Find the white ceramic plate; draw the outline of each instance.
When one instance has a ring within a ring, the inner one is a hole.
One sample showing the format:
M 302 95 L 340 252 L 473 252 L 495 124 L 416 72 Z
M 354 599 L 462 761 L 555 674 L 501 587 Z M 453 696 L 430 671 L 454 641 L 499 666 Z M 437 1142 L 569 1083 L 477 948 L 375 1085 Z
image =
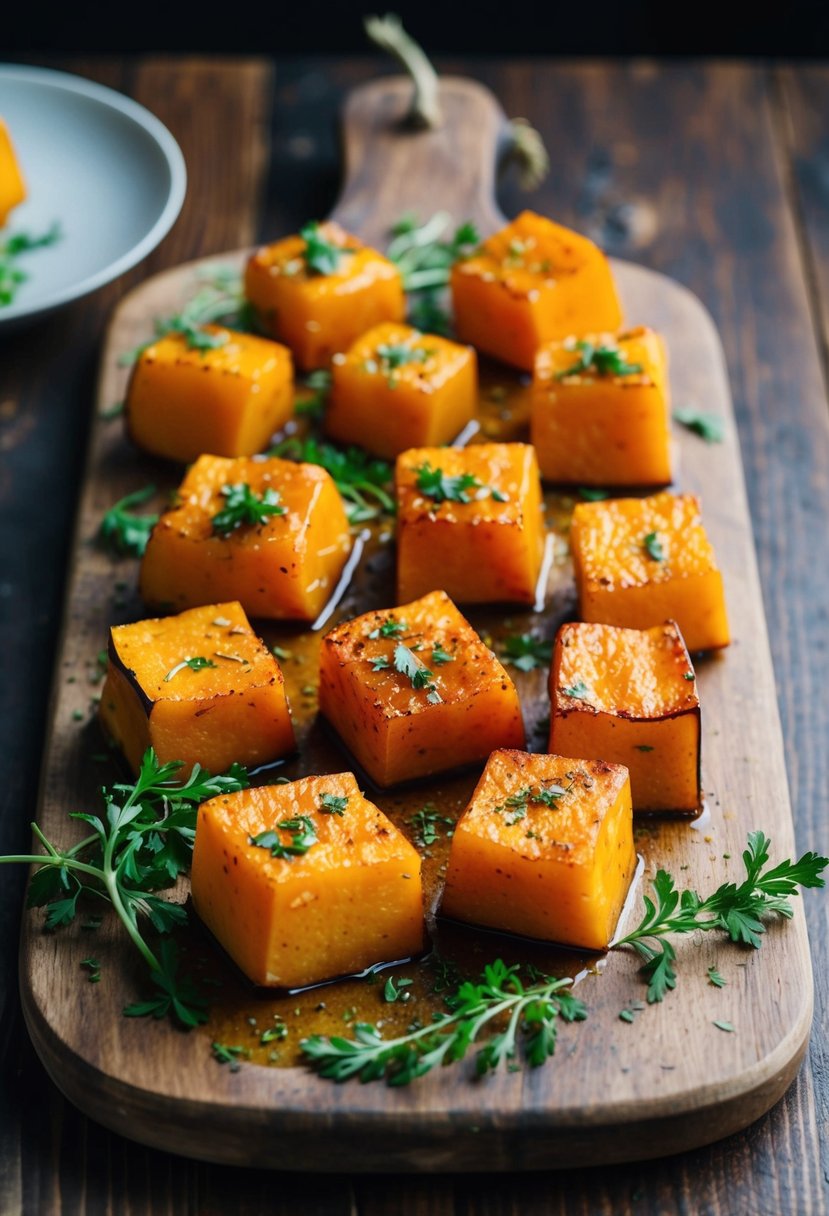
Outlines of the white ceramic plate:
M 20 259 L 19 266 L 29 275 L 10 305 L 0 306 L 0 326 L 50 310 L 89 293 L 137 264 L 161 241 L 177 217 L 186 193 L 186 169 L 181 151 L 166 127 L 142 106 L 112 90 L 71 75 L 39 68 L 0 64 L 0 115 L 7 123 L 29 189 L 26 201 L 12 211 L 0 239 L 19 231 L 41 234 L 57 222 L 63 235 L 57 243 Z

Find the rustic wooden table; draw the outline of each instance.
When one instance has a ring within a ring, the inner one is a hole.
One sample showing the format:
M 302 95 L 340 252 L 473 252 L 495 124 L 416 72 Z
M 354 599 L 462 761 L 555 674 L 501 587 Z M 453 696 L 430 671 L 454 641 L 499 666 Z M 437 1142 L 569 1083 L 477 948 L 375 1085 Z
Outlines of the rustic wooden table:
M 509 115 L 524 114 L 540 129 L 552 154 L 552 175 L 527 203 L 595 236 L 610 252 L 664 271 L 694 289 L 713 313 L 725 346 L 739 426 L 776 674 L 799 849 L 828 850 L 823 794 L 829 761 L 829 415 L 827 408 L 829 318 L 829 68 L 703 63 L 574 63 L 545 60 L 442 62 L 444 70 L 474 75 L 495 90 Z M 376 61 L 153 59 L 52 62 L 119 89 L 149 106 L 174 131 L 188 162 L 189 190 L 182 216 L 160 248 L 136 271 L 54 318 L 0 340 L 0 621 L 4 678 L 0 684 L 0 852 L 18 851 L 27 844 L 64 583 L 66 551 L 81 473 L 99 343 L 107 313 L 126 290 L 147 275 L 186 259 L 230 249 L 294 229 L 305 218 L 326 214 L 335 196 L 339 165 L 335 118 L 344 90 L 384 70 Z M 389 1177 L 272 1175 L 194 1163 L 141 1148 L 102 1130 L 66 1104 L 40 1068 L 21 1025 L 14 982 L 23 874 L 6 873 L 0 886 L 0 1058 L 0 1213 L 156 1216 L 259 1216 L 263 1212 L 307 1216 L 495 1216 L 570 1213 L 816 1214 L 829 1211 L 829 965 L 829 901 L 814 894 L 807 901 L 816 983 L 816 1015 L 810 1056 L 784 1101 L 742 1135 L 685 1156 L 620 1167 L 522 1176 Z M 526 201 L 510 179 L 500 201 L 509 215 Z

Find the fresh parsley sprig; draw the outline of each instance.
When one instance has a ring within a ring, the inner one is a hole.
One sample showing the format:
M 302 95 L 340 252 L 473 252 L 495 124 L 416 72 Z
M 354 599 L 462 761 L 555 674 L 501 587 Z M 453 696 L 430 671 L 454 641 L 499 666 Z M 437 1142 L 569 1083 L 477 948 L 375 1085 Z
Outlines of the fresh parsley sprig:
M 520 977 L 518 968 L 498 960 L 485 967 L 479 983 L 465 982 L 445 998 L 448 1010 L 429 1024 L 392 1039 L 383 1039 L 375 1025 L 356 1023 L 353 1039 L 314 1035 L 302 1040 L 300 1045 L 309 1065 L 323 1077 L 340 1082 L 356 1077 L 365 1082 L 383 1079 L 391 1086 L 404 1086 L 440 1065 L 448 1065 L 463 1059 L 485 1030 L 506 1020 L 505 1028 L 486 1040 L 475 1055 L 475 1071 L 478 1077 L 516 1060 L 519 1055 L 532 1067 L 540 1066 L 555 1053 L 559 1018 L 566 1022 L 585 1020 L 587 1008 L 567 990 L 572 981 L 540 975 L 527 985 Z
M 552 660 L 552 643 L 526 633 L 519 635 L 512 635 L 505 638 L 501 647 L 501 653 L 504 661 L 519 670 L 527 672 L 537 668 L 547 668 Z
M 203 327 L 212 323 L 223 323 L 233 329 L 247 332 L 255 329 L 251 309 L 244 296 L 241 276 L 234 268 L 213 265 L 202 272 L 203 285 L 178 313 L 155 319 L 153 337 L 120 356 L 119 365 L 126 366 L 132 365 L 153 342 L 173 332 L 182 334 L 191 348 L 204 351 L 220 347 L 227 342 L 227 335 L 207 332 Z
M 393 663 L 395 671 L 409 679 L 414 690 L 427 690 L 427 701 L 434 704 L 440 703 L 442 699 L 434 682 L 433 672 L 422 663 L 411 649 L 401 642 L 395 645 Z
M 444 287 L 448 284 L 451 267 L 460 259 L 470 255 L 480 243 L 481 238 L 474 224 L 469 220 L 456 227 L 446 240 L 445 233 L 451 221 L 447 213 L 439 212 L 421 226 L 414 215 L 405 215 L 392 229 L 393 238 L 387 249 L 387 255 L 398 267 L 403 277 L 405 291 L 413 292 Z
M 152 530 L 160 517 L 155 513 L 135 514 L 133 509 L 147 501 L 156 493 L 156 486 L 148 485 L 127 495 L 113 505 L 103 516 L 99 528 L 98 539 L 116 555 L 143 556 Z
M 278 491 L 271 487 L 266 488 L 262 494 L 258 494 L 246 483 L 234 483 L 221 487 L 221 493 L 225 500 L 225 507 L 212 517 L 212 527 L 215 534 L 225 537 L 239 527 L 258 525 L 266 522 L 269 518 L 286 514 L 287 508 L 283 505 Z
M 391 492 L 392 468 L 388 462 L 371 457 L 361 449 L 352 446 L 344 450 L 309 436 L 303 439 L 294 436 L 283 441 L 269 451 L 268 455 L 319 465 L 329 472 L 345 502 L 345 507 L 349 522 L 353 524 L 373 520 L 384 514 L 394 515 L 395 503 Z
M 824 887 L 823 872 L 829 864 L 829 859 L 808 851 L 797 861 L 786 860 L 770 868 L 765 868 L 769 859 L 770 840 L 761 830 L 749 833 L 746 851 L 742 854 L 747 876 L 741 884 L 725 883 L 705 899 L 693 890 L 677 891 L 672 876 L 663 870 L 658 870 L 653 883 L 653 898 L 644 896 L 645 915 L 636 929 L 611 944 L 615 950 L 629 945 L 643 961 L 641 970 L 648 983 L 648 1002 L 659 1002 L 677 985 L 676 950 L 668 937 L 699 931 L 724 933 L 731 941 L 759 948 L 765 931 L 765 918 L 775 914 L 790 918 L 793 912 L 789 897 L 798 894 L 798 887 Z
M 711 444 L 720 443 L 724 440 L 725 432 L 725 426 L 722 416 L 710 412 L 700 411 L 692 407 L 680 407 L 674 411 L 673 416 L 674 420 L 706 441 Z
M 340 268 L 343 258 L 354 252 L 329 241 L 322 233 L 318 222 L 312 221 L 305 224 L 299 234 L 305 244 L 303 256 L 308 273 L 321 276 L 335 274 Z
M 596 345 L 588 341 L 580 340 L 575 343 L 573 349 L 581 353 L 574 364 L 556 374 L 556 379 L 560 380 L 585 373 L 594 373 L 600 376 L 627 376 L 641 373 L 643 369 L 641 364 L 629 363 L 624 351 L 617 347 L 602 344 Z
M 144 921 L 164 935 L 188 920 L 184 907 L 161 898 L 156 891 L 171 886 L 190 863 L 199 803 L 209 798 L 248 787 L 247 773 L 236 764 L 224 775 L 213 777 L 197 765 L 183 784 L 176 779 L 182 762 L 160 763 L 153 749 L 147 749 L 135 783 L 117 783 L 102 792 L 104 807 L 102 816 L 78 811 L 70 816 L 92 828 L 89 836 L 65 850 L 49 842 L 35 823 L 31 828 L 45 850 L 43 854 L 0 856 L 0 863 L 20 863 L 38 866 L 30 882 L 27 900 L 28 907 L 46 907 L 46 928 L 54 929 L 75 919 L 82 894 L 110 902 L 149 968 L 161 995 L 137 1007 L 129 1006 L 124 1012 L 131 1016 L 162 1016 L 171 1011 L 181 1023 L 190 1027 L 206 1020 L 204 1002 L 194 997 L 193 983 L 180 975 L 175 949 L 166 944 L 154 949 L 147 940 Z
M 277 822 L 276 828 L 263 831 L 249 838 L 250 843 L 254 846 L 270 850 L 271 856 L 278 859 L 289 860 L 294 857 L 305 855 L 318 840 L 315 826 L 312 820 L 306 814 Z M 290 841 L 286 845 L 280 837 L 279 832 L 290 833 Z
M 46 232 L 36 236 L 26 232 L 19 232 L 11 235 L 4 241 L 0 243 L 0 307 L 12 304 L 21 285 L 28 280 L 29 274 L 20 268 L 18 263 L 20 258 L 34 251 L 51 246 L 61 239 L 62 233 L 59 224 L 54 223 Z

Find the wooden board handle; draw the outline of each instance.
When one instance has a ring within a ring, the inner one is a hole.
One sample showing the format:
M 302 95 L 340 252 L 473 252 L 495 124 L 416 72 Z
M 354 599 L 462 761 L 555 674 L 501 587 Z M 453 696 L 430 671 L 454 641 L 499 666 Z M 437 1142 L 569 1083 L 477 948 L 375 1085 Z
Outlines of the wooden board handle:
M 440 104 L 444 121 L 438 129 L 416 130 L 406 124 L 412 96 L 412 82 L 401 76 L 380 79 L 352 91 L 344 108 L 343 125 L 345 171 L 341 195 L 331 217 L 369 243 L 384 249 L 389 239 L 389 218 L 395 216 L 401 197 L 422 223 L 439 209 L 447 211 L 456 223 L 471 219 L 485 236 L 507 222 L 494 203 L 496 168 L 510 129 L 499 103 L 488 88 L 462 77 L 445 77 L 440 80 Z

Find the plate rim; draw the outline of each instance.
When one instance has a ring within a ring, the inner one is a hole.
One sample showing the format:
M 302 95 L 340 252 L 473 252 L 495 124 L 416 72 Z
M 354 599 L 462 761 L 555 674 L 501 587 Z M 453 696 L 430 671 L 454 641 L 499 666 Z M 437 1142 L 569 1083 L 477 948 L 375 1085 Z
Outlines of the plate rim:
M 87 295 L 115 279 L 136 265 L 152 252 L 171 229 L 182 208 L 187 189 L 187 170 L 184 156 L 178 143 L 167 127 L 148 109 L 140 103 L 114 89 L 74 74 L 43 67 L 0 62 L 0 81 L 17 81 L 86 97 L 107 109 L 116 111 L 150 136 L 161 152 L 168 170 L 169 182 L 166 201 L 148 231 L 122 255 L 81 280 L 58 291 L 46 301 L 10 305 L 0 311 L 0 328 L 11 322 L 45 314 Z

